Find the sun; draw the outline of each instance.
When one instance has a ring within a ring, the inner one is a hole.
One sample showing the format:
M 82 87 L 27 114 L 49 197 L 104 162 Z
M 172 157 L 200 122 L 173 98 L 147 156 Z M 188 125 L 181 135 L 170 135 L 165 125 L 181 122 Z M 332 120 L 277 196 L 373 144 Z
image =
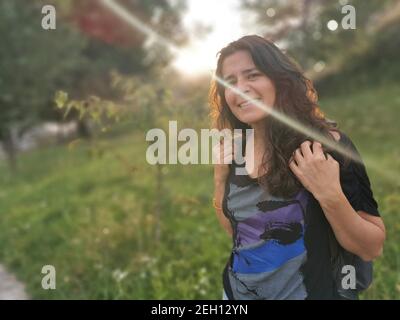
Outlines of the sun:
M 230 0 L 221 0 L 217 1 L 209 0 L 198 1 L 192 0 L 188 0 L 188 10 L 185 15 L 183 22 L 187 30 L 191 30 L 190 26 L 194 23 L 199 22 L 212 27 L 212 31 L 203 38 L 197 39 L 193 36 L 189 44 L 178 52 L 172 64 L 179 72 L 187 76 L 195 76 L 203 74 L 210 74 L 215 70 L 217 60 L 216 53 L 229 43 L 245 35 L 242 27 L 239 6 L 239 2 Z

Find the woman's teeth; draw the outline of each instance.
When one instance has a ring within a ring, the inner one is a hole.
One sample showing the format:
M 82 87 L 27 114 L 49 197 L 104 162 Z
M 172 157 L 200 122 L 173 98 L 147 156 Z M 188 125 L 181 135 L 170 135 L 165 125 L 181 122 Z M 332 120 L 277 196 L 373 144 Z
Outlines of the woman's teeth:
M 241 103 L 239 106 L 239 108 L 247 107 L 247 106 L 251 104 L 255 101 L 258 100 L 258 101 L 262 99 L 257 98 L 259 99 L 255 99 Z

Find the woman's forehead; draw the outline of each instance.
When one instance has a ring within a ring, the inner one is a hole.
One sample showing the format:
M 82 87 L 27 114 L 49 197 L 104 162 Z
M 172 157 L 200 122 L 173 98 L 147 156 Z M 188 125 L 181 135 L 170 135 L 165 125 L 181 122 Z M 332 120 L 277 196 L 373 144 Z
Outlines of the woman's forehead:
M 222 75 L 224 78 L 242 73 L 247 72 L 251 69 L 257 69 L 250 54 L 246 50 L 242 50 L 234 53 L 230 55 L 225 58 L 222 64 Z

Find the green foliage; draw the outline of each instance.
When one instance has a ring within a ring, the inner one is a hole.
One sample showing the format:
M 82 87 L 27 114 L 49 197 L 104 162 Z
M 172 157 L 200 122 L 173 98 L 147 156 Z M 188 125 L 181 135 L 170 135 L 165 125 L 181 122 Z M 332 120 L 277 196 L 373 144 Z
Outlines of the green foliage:
M 58 86 L 70 86 L 74 73 L 78 70 L 80 65 L 85 64 L 87 60 L 79 54 L 86 43 L 76 32 L 60 23 L 56 30 L 49 31 L 43 30 L 40 23 L 42 15 L 40 6 L 34 2 L 26 3 L 19 1 L 5 0 L 0 3 L 0 34 L 4 45 L 0 46 L 0 104 L 1 108 L 0 117 L 0 135 L 16 124 L 22 123 L 27 125 L 38 121 L 44 117 L 50 118 L 49 110 L 51 110 L 51 98 Z
M 355 8 L 356 18 L 356 29 L 342 29 L 341 22 L 346 15 L 341 12 L 342 6 L 339 1 L 303 0 L 294 2 L 274 0 L 244 0 L 242 7 L 255 15 L 257 25 L 260 30 L 264 30 L 267 37 L 283 45 L 289 54 L 295 58 L 305 70 L 309 71 L 313 79 L 324 77 L 328 74 L 341 74 L 343 68 L 351 69 L 353 64 L 358 65 L 357 72 L 364 68 L 366 74 L 371 66 L 366 58 L 372 52 L 380 53 L 381 59 L 389 59 L 393 52 L 398 52 L 398 45 L 396 50 L 383 50 L 382 46 L 389 48 L 392 42 L 398 42 L 395 37 L 387 37 L 392 24 L 384 23 L 388 16 L 395 10 L 400 10 L 397 0 L 374 1 L 352 0 L 346 2 Z M 313 71 L 315 64 L 322 61 L 326 67 L 322 74 Z M 327 23 L 331 20 L 338 21 L 339 27 L 334 31 L 327 29 Z M 275 16 L 270 17 L 266 14 L 267 8 L 273 8 Z M 392 23 L 399 29 L 399 18 Z M 391 68 L 385 68 L 382 73 Z M 350 70 L 348 74 L 355 75 Z M 392 59 L 391 65 L 396 64 Z M 294 28 L 293 23 L 297 23 Z M 376 51 L 377 46 L 380 50 Z
M 367 89 L 371 87 L 391 85 L 394 82 L 399 82 L 400 74 L 400 65 L 397 61 L 397 57 L 400 50 L 400 40 L 398 36 L 399 24 L 395 24 L 390 26 L 386 27 L 385 32 L 380 33 L 378 37 L 374 39 L 369 39 L 369 49 L 365 52 L 358 54 L 355 58 L 347 60 L 342 66 L 339 71 L 319 79 L 316 84 L 319 94 L 326 95 L 337 94 L 338 92 L 345 93 L 353 90 L 357 91 L 361 88 Z
M 90 96 L 85 100 L 69 100 L 66 92 L 61 91 L 57 91 L 54 99 L 57 109 L 64 109 L 64 119 L 73 110 L 77 112 L 79 120 L 89 120 L 96 125 L 101 126 L 103 132 L 108 128 L 104 125 L 107 123 L 114 122 L 119 122 L 120 118 L 122 114 L 121 108 L 112 101 L 107 100 L 103 100 L 96 96 Z
M 149 49 L 142 46 L 146 37 L 126 26 L 120 32 L 142 39 L 131 46 L 122 46 L 117 43 L 107 43 L 88 35 L 89 31 L 78 27 L 74 19 L 80 14 L 79 10 L 87 5 L 99 7 L 97 1 L 53 0 L 33 0 L 29 2 L 5 0 L 0 4 L 0 34 L 5 45 L 0 47 L 0 85 L 2 89 L 0 93 L 0 140 L 9 135 L 10 128 L 22 127 L 26 128 L 44 119 L 61 120 L 57 109 L 53 108 L 52 99 L 57 90 L 67 91 L 74 97 L 82 100 L 86 96 L 91 96 L 89 104 L 100 104 L 96 97 L 106 100 L 115 98 L 109 84 L 108 75 L 112 69 L 125 74 L 144 74 L 157 65 L 159 61 L 168 62 L 171 57 L 167 50 L 155 50 L 154 46 Z M 163 35 L 184 44 L 185 34 L 182 29 L 180 15 L 185 6 L 184 1 L 147 1 L 119 1 L 132 14 L 140 14 L 143 22 L 163 31 Z M 43 30 L 41 26 L 42 8 L 46 4 L 51 4 L 55 6 L 57 14 L 57 28 L 53 30 Z M 71 111 L 79 109 L 80 113 L 68 112 L 69 119 L 76 119 L 85 115 L 85 109 L 79 107 L 75 104 L 70 104 Z M 103 14 L 112 18 L 111 22 L 124 26 L 120 18 L 114 16 L 103 9 Z M 113 108 L 110 104 L 106 107 L 109 112 L 113 112 Z M 96 110 L 91 115 L 96 119 Z M 158 20 L 153 17 L 157 12 Z M 90 15 L 89 10 L 85 14 Z

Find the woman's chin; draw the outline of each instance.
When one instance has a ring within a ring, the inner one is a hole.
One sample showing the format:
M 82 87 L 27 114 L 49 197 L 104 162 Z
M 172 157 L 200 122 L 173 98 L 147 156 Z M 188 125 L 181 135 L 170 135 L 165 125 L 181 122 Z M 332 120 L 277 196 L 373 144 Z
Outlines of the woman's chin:
M 253 123 L 258 123 L 266 118 L 269 115 L 263 114 L 264 115 L 257 114 L 253 114 L 249 112 L 250 113 L 245 114 L 241 114 L 241 115 L 237 117 L 240 121 L 250 125 Z

